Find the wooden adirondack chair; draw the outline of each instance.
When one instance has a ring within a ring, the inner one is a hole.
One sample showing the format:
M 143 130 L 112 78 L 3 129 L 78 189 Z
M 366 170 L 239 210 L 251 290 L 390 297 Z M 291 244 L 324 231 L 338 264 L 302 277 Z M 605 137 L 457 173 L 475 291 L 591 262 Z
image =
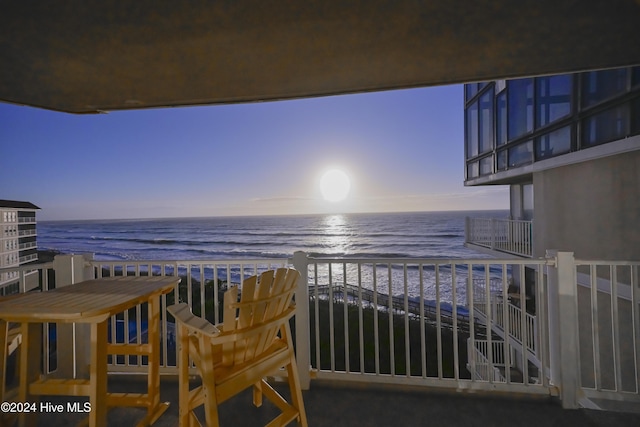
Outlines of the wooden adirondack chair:
M 282 411 L 268 426 L 284 426 L 295 420 L 302 426 L 307 426 L 307 422 L 296 365 L 289 321 L 296 311 L 292 300 L 300 274 L 294 269 L 281 268 L 263 273 L 259 276 L 253 276 L 243 281 L 240 301 L 238 302 L 239 288 L 235 286 L 226 291 L 224 297 L 223 323 L 216 325 L 193 315 L 187 304 L 173 305 L 167 309 L 176 318 L 178 348 L 179 390 L 179 418 L 181 427 L 201 425 L 192 410 L 204 404 L 205 408 L 206 426 L 219 426 L 218 405 L 247 388 L 253 387 L 253 404 L 261 407 L 263 394 Z M 286 368 L 291 398 L 291 405 L 266 382 L 265 377 L 277 374 L 282 368 Z M 189 380 L 189 356 L 195 365 L 203 384 L 190 391 Z
M 0 372 L 2 381 L 0 381 L 0 402 L 8 400 L 12 398 L 13 394 L 17 394 L 17 389 L 9 391 L 6 387 L 6 380 L 11 376 L 7 371 L 7 364 L 9 357 L 20 349 L 22 341 L 22 336 L 19 324 L 10 324 L 0 319 Z M 14 371 L 16 374 L 18 371 L 18 366 L 19 356 L 17 353 L 16 358 L 16 363 Z M 5 301 L 11 299 L 17 295 L 13 295 L 6 297 L 0 297 L 0 300 Z
M 10 324 L 0 319 L 0 403 L 13 400 L 18 396 L 18 389 L 17 385 L 8 390 L 7 385 L 9 378 L 14 378 L 12 383 L 15 383 L 19 369 L 19 356 L 18 352 L 21 348 L 22 340 L 22 336 L 19 325 Z M 17 415 L 8 413 L 0 413 L 0 425 L 12 425 L 12 421 Z M 8 370 L 8 361 L 10 356 L 16 352 L 15 363 L 13 369 L 13 373 L 10 374 Z M 2 299 L 8 299 L 8 297 Z

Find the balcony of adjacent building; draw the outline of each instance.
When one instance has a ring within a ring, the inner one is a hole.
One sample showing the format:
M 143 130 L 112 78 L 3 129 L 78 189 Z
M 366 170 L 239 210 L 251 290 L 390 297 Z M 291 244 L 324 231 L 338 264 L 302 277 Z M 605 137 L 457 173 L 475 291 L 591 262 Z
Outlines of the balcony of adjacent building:
M 519 257 L 531 258 L 533 254 L 533 221 L 529 220 L 517 220 L 493 218 L 471 218 L 467 217 L 465 225 L 465 246 L 479 250 L 483 252 L 489 252 L 494 255 L 509 255 Z
M 176 290 L 161 298 L 162 312 L 177 299 L 189 304 L 195 314 L 213 321 L 220 318 L 220 296 L 229 284 L 241 284 L 244 278 L 268 269 L 291 265 L 302 272 L 295 331 L 297 359 L 310 424 L 317 425 L 377 425 L 423 423 L 432 418 L 455 425 L 506 425 L 521 417 L 523 425 L 545 425 L 562 420 L 590 425 L 637 425 L 640 415 L 631 413 L 640 405 L 640 341 L 638 281 L 640 262 L 575 260 L 570 253 L 555 253 L 544 259 L 356 259 L 312 257 L 298 252 L 290 259 L 178 261 L 97 261 L 88 256 L 60 255 L 51 263 L 11 268 L 18 285 L 15 292 L 41 292 L 96 277 L 166 275 L 182 277 Z M 41 357 L 45 375 L 54 376 L 69 372 L 81 379 L 87 372 L 87 348 L 72 330 L 51 324 L 44 326 Z M 162 398 L 173 402 L 170 409 L 155 425 L 176 425 L 177 408 L 175 327 L 164 314 L 161 321 Z M 146 387 L 144 358 L 133 355 L 113 357 L 109 363 L 109 387 L 115 390 L 133 390 Z M 145 306 L 139 306 L 107 320 L 113 343 L 146 342 Z M 144 409 L 112 409 L 110 423 L 127 425 Z M 249 395 L 229 403 L 223 413 L 228 420 L 244 404 L 243 415 L 251 407 Z M 67 425 L 78 413 L 49 417 L 39 425 Z M 264 417 L 257 408 L 246 416 Z

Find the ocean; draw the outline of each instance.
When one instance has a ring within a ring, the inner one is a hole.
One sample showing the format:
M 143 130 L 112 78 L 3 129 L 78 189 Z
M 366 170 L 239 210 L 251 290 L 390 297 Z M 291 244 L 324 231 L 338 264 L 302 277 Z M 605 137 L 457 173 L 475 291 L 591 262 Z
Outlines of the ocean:
M 297 251 L 305 251 L 308 255 L 317 257 L 370 259 L 379 258 L 488 258 L 479 253 L 464 247 L 465 217 L 507 218 L 509 211 L 456 211 L 440 212 L 309 215 L 296 216 L 230 217 L 119 220 L 52 221 L 38 223 L 38 249 L 78 254 L 91 252 L 96 261 L 199 261 L 208 262 L 230 260 L 288 259 Z M 451 268 L 444 268 L 439 273 L 443 283 L 449 283 L 436 291 L 436 274 L 433 267 L 425 267 L 424 273 L 414 264 L 405 269 L 401 264 L 395 265 L 388 271 L 368 265 L 360 268 L 355 264 L 332 270 L 325 264 L 311 272 L 310 280 L 320 284 L 335 283 L 356 284 L 360 275 L 364 287 L 372 289 L 375 275 L 379 292 L 396 295 L 406 292 L 413 297 L 422 294 L 431 301 L 449 302 L 454 301 Z M 466 293 L 466 269 L 458 271 L 455 287 L 461 299 Z M 244 272 L 221 270 L 215 274 L 238 284 Z M 206 279 L 214 277 L 211 269 L 203 271 Z M 406 278 L 408 288 L 403 292 L 402 287 Z M 194 277 L 199 278 L 199 271 L 191 271 Z M 501 272 L 497 270 L 491 273 L 499 277 Z M 178 274 L 187 274 L 183 267 Z
M 504 218 L 508 217 L 508 211 L 454 211 L 450 212 L 433 212 L 265 216 L 192 218 L 112 220 L 44 221 L 38 223 L 38 248 L 44 250 L 52 250 L 64 253 L 93 253 L 96 260 L 206 260 L 284 258 L 292 256 L 295 251 L 304 251 L 313 256 L 360 258 L 392 258 L 396 257 L 425 258 L 478 258 L 480 254 L 464 247 L 465 216 Z

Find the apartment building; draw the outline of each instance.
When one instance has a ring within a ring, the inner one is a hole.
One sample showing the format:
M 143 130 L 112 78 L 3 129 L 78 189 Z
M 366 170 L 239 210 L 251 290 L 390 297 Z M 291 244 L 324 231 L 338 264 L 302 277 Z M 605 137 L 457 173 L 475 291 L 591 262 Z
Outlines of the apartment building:
M 36 212 L 40 208 L 30 202 L 7 200 L 0 200 L 0 269 L 15 267 L 38 260 L 37 249 Z M 17 287 L 19 271 L 0 272 L 0 294 L 11 293 L 13 288 Z
M 640 261 L 640 72 L 640 66 L 578 73 L 465 84 L 465 186 L 508 185 L 510 190 L 510 219 L 467 218 L 466 246 L 500 257 L 541 258 L 550 250 L 572 252 L 577 261 L 576 278 L 578 305 L 581 384 L 588 387 L 595 385 L 603 389 L 632 390 L 624 381 L 634 369 L 633 328 L 634 320 L 633 297 L 638 285 L 637 271 L 629 264 L 603 265 L 608 260 Z M 533 332 L 541 320 L 535 308 L 536 287 L 540 286 L 539 271 L 524 266 L 524 273 L 515 268 L 510 272 L 513 292 L 518 293 L 524 281 L 527 303 L 526 315 L 521 312 L 518 299 L 504 301 L 496 295 L 496 307 L 507 305 L 513 314 L 508 321 L 492 323 L 492 329 L 505 340 L 511 340 L 518 360 L 529 337 L 514 337 L 506 324 L 515 320 L 516 330 L 527 315 Z M 538 364 L 539 355 L 525 347 L 528 363 Z M 562 315 L 550 313 L 547 320 L 552 329 Z
M 477 83 L 465 85 L 465 186 L 508 185 L 510 189 L 510 216 L 512 221 L 533 221 L 529 256 L 542 257 L 547 249 L 571 250 L 578 257 L 607 260 L 640 260 L 640 228 L 636 226 L 640 213 L 640 66 L 570 74 Z M 521 240 L 530 238 L 522 234 Z

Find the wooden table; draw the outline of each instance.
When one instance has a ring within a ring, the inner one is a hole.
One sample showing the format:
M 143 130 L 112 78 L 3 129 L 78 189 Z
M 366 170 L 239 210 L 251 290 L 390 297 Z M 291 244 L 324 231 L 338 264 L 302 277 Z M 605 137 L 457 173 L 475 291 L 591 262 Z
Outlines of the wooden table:
M 180 281 L 179 277 L 132 277 L 128 276 L 91 280 L 45 292 L 30 292 L 5 302 L 0 302 L 0 331 L 5 322 L 17 322 L 22 324 L 23 346 L 20 362 L 20 386 L 17 402 L 37 402 L 37 395 L 57 395 L 88 396 L 91 407 L 89 414 L 89 425 L 93 427 L 106 427 L 107 407 L 112 406 L 147 406 L 147 415 L 137 426 L 152 425 L 168 407 L 168 403 L 161 403 L 159 394 L 160 328 L 160 295 L 170 293 Z M 86 323 L 90 325 L 90 379 L 47 379 L 40 376 L 41 336 L 41 324 L 45 322 L 58 323 Z M 107 392 L 107 375 L 108 355 L 135 355 L 148 357 L 148 386 L 146 394 L 119 394 Z M 108 321 L 112 316 L 143 303 L 148 303 L 148 343 L 108 344 Z M 20 426 L 35 424 L 33 416 L 20 416 Z

